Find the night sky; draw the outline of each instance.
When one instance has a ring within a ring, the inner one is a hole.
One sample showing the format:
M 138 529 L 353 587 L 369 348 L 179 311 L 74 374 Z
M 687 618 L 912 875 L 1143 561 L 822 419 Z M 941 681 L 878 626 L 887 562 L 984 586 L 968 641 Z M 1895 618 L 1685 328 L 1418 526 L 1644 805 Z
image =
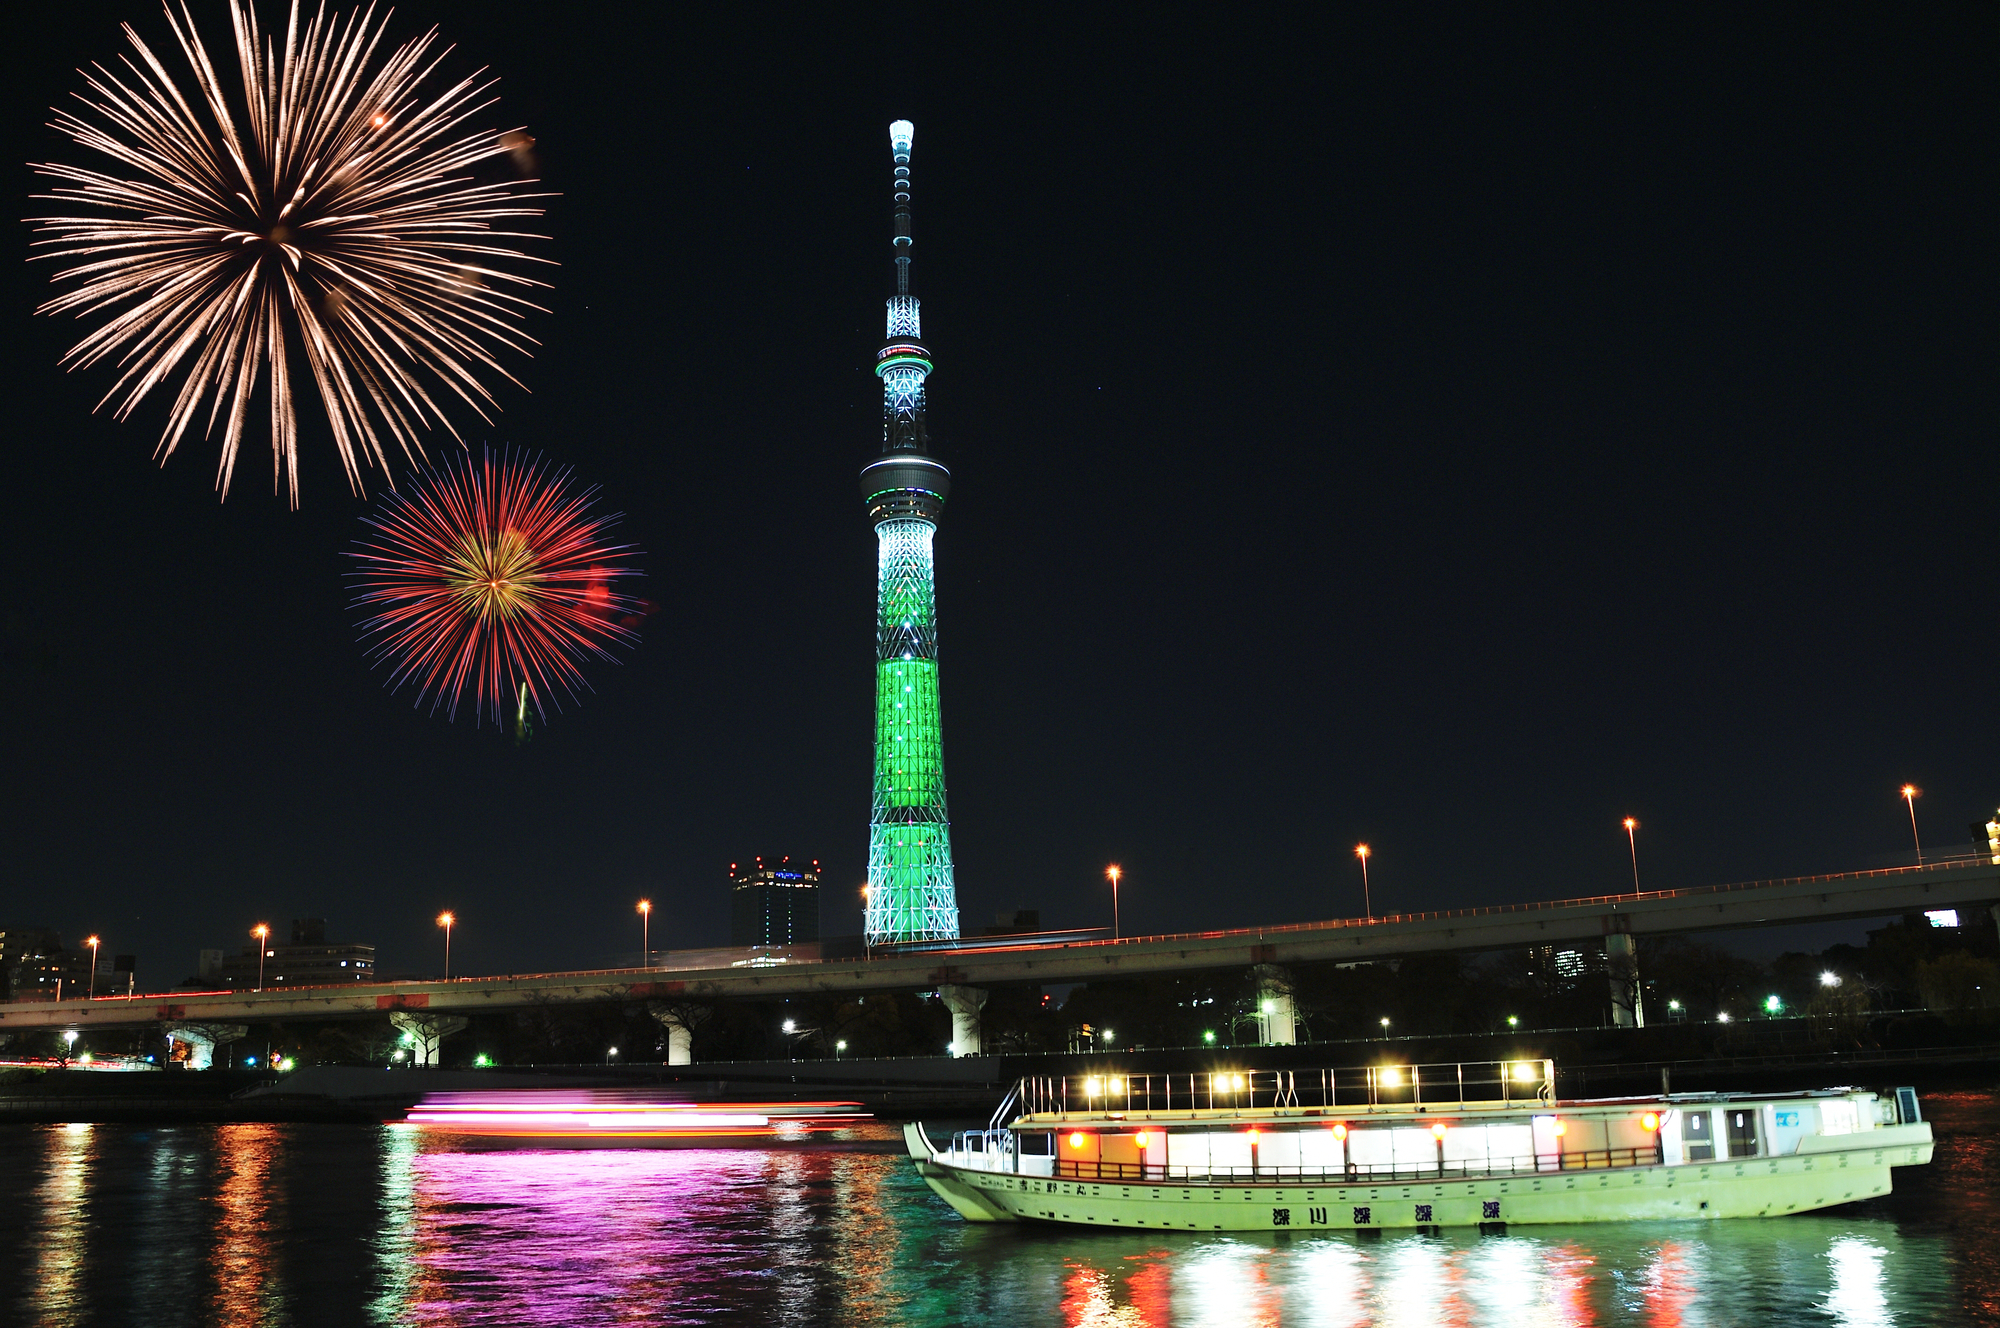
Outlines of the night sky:
M 461 415 L 469 439 L 541 450 L 598 486 L 644 554 L 645 640 L 525 745 L 388 693 L 358 644 L 341 555 L 362 528 L 323 421 L 307 415 L 301 512 L 274 497 L 259 439 L 218 506 L 213 442 L 154 463 L 163 400 L 124 425 L 90 411 L 113 377 L 57 367 L 77 328 L 31 312 L 49 291 L 44 265 L 7 266 L 5 708 L 0 923 L 97 931 L 162 986 L 260 921 L 324 915 L 334 936 L 376 942 L 387 973 L 437 969 L 436 911 L 456 909 L 455 970 L 516 971 L 602 964 L 638 949 L 637 897 L 651 896 L 656 947 L 726 942 L 728 864 L 789 853 L 825 864 L 827 932 L 858 931 L 870 788 L 875 548 L 853 477 L 880 444 L 880 388 L 869 371 L 892 286 L 889 120 L 916 122 L 914 291 L 924 300 L 933 447 L 955 476 L 937 547 L 946 751 L 961 908 L 969 930 L 1019 906 L 1060 927 L 1110 923 L 1104 864 L 1121 862 L 1128 933 L 1299 921 L 1361 910 L 1353 844 L 1368 840 L 1377 911 L 1443 908 L 1629 889 L 1628 813 L 1649 888 L 1850 869 L 1908 859 L 1911 832 L 1897 787 L 1913 780 L 1927 850 L 1959 849 L 2000 801 L 2000 477 L 1994 445 L 1995 22 L 1990 7 L 1474 15 L 1419 7 L 1287 23 L 1228 7 L 968 21 L 948 7 L 841 10 L 414 3 L 398 7 L 398 36 L 436 22 L 458 46 L 451 68 L 501 75 L 495 130 L 523 124 L 538 138 L 557 286 L 494 427 Z M 86 157 L 44 124 L 85 63 L 121 52 L 120 19 L 167 40 L 149 0 L 85 1 L 12 14 L 4 98 L 16 163 Z M 14 216 L 34 215 L 35 176 L 16 164 Z

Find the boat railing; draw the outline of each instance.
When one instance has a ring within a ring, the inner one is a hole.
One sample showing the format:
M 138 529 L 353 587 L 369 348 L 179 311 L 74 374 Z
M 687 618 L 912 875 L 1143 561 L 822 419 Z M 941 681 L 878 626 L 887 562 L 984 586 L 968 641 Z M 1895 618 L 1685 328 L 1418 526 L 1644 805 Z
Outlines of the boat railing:
M 1374 1182 L 1429 1181 L 1661 1165 L 1664 1158 L 1657 1143 L 1648 1146 L 1418 1165 L 1403 1163 L 1359 1164 L 1327 1168 L 1292 1166 L 1191 1166 L 1151 1163 L 1058 1160 L 1052 1172 L 1057 1179 L 1183 1183 L 1288 1181 L 1323 1184 L 1350 1184 Z
M 1399 1106 L 1544 1105 L 1554 1103 L 1554 1061 L 1521 1059 L 1504 1061 L 1382 1065 L 1314 1070 L 1236 1070 L 1219 1068 L 1185 1073 L 1124 1073 L 1113 1068 L 1072 1075 L 1023 1077 L 1008 1097 L 1019 1102 L 1022 1115 L 1065 1115 L 1076 1112 L 1221 1111 L 1262 1108 L 1331 1108 Z
M 1019 1142 L 1011 1130 L 1004 1128 L 964 1131 L 953 1134 L 947 1152 L 981 1170 L 1012 1172 L 1018 1170 Z

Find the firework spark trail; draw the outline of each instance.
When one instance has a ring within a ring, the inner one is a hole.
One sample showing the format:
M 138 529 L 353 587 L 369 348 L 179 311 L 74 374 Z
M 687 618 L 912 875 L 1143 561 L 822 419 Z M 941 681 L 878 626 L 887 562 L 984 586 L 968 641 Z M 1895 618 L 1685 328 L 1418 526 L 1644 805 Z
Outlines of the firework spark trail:
M 606 544 L 604 534 L 618 518 L 591 513 L 596 490 L 571 491 L 568 471 L 544 475 L 539 463 L 510 455 L 496 459 L 489 449 L 480 464 L 467 459 L 420 472 L 405 491 L 387 491 L 366 521 L 377 533 L 359 542 L 356 606 L 376 610 L 361 626 L 374 659 L 392 661 L 391 691 L 412 680 L 418 684 L 417 703 L 430 693 L 433 711 L 448 698 L 452 718 L 468 682 L 475 691 L 475 714 L 501 721 L 522 690 L 545 721 L 544 693 L 559 685 L 573 697 L 583 678 L 577 664 L 590 655 L 611 660 L 607 645 L 633 643 L 637 635 L 616 616 L 639 603 L 611 590 L 616 579 L 636 573 L 608 563 L 631 548 Z
M 437 399 L 454 396 L 486 420 L 497 405 L 481 373 L 512 378 L 494 356 L 500 348 L 527 354 L 533 342 L 518 325 L 533 303 L 518 291 L 547 284 L 504 270 L 500 262 L 548 262 L 521 252 L 518 242 L 542 237 L 494 227 L 541 214 L 520 181 L 480 184 L 469 173 L 479 162 L 513 153 L 502 133 L 465 131 L 467 120 L 494 104 L 482 71 L 433 96 L 418 92 L 451 48 L 435 50 L 436 29 L 380 57 L 389 14 L 330 14 L 323 3 L 301 32 L 298 0 L 293 0 L 282 43 L 260 30 L 247 0 L 230 0 L 242 97 L 232 102 L 183 2 L 165 13 L 196 90 L 192 97 L 130 25 L 123 28 L 136 54 L 84 73 L 83 112 L 56 110 L 52 127 L 129 169 L 130 175 L 49 163 L 34 169 L 62 183 L 39 199 L 90 206 L 102 215 L 34 218 L 42 257 L 71 263 L 54 278 L 81 283 L 37 311 L 106 317 L 63 357 L 72 370 L 112 360 L 122 372 L 106 397 L 120 420 L 185 368 L 156 455 L 170 457 L 207 404 L 204 438 L 224 427 L 217 483 L 226 498 L 259 379 L 269 402 L 275 485 L 288 479 L 292 506 L 298 503 L 296 355 L 323 404 L 352 489 L 361 492 L 363 465 L 388 466 L 385 434 L 413 461 L 423 455 L 419 434 L 434 426 L 459 437 Z

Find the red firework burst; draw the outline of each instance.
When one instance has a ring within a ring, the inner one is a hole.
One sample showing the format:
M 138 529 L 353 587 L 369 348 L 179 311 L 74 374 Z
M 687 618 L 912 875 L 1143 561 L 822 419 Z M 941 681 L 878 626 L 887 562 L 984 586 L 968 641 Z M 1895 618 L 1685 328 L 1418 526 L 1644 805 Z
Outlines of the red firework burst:
M 636 573 L 611 563 L 632 548 L 607 544 L 604 534 L 619 518 L 591 512 L 597 490 L 571 491 L 568 470 L 545 474 L 539 462 L 510 454 L 497 458 L 489 450 L 477 465 L 469 457 L 417 472 L 405 492 L 387 492 L 365 522 L 374 529 L 349 556 L 361 560 L 355 605 L 375 611 L 361 626 L 373 659 L 392 663 L 391 691 L 415 680 L 419 705 L 427 693 L 453 717 L 468 685 L 475 691 L 475 714 L 504 722 L 507 708 L 532 706 L 545 719 L 544 693 L 559 684 L 573 697 L 584 680 L 578 664 L 590 656 L 611 660 L 607 645 L 633 643 L 638 602 L 615 591 L 617 580 Z

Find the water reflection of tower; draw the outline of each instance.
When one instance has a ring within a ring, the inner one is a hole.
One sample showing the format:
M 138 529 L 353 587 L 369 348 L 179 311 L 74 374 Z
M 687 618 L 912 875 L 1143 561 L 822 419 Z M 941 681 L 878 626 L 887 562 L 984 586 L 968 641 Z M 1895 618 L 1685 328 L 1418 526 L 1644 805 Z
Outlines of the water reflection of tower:
M 949 472 L 926 452 L 925 383 L 933 360 L 921 337 L 919 302 L 908 289 L 911 252 L 910 166 L 913 125 L 897 120 L 890 128 L 894 161 L 896 294 L 888 301 L 887 340 L 877 357 L 876 373 L 883 383 L 885 411 L 883 455 L 862 469 L 860 487 L 878 538 L 878 650 L 874 778 L 864 927 L 869 943 L 957 938 L 959 929 L 942 758 L 933 554 L 933 540 L 949 489 Z

